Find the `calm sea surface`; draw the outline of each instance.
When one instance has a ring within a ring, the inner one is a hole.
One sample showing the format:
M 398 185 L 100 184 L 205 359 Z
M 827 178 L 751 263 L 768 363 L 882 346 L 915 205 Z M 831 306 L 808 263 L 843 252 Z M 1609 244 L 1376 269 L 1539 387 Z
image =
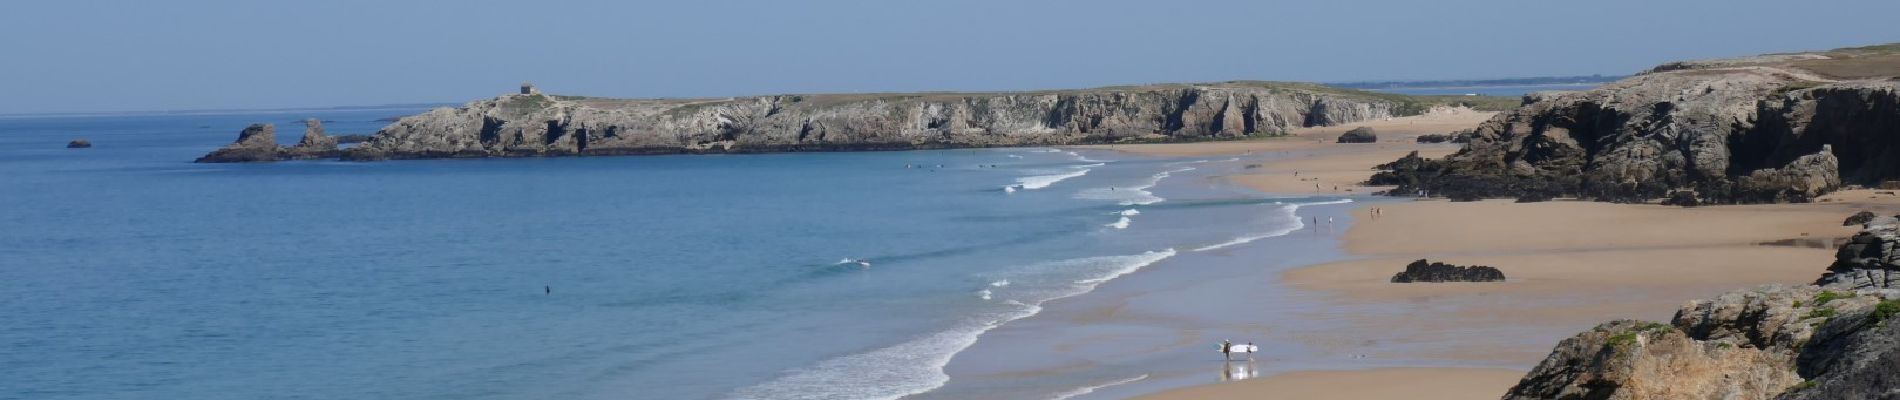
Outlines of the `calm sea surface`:
M 1142 158 L 1107 152 L 1027 149 L 711 156 L 683 156 L 200 165 L 188 161 L 229 141 L 250 122 L 276 122 L 279 142 L 295 143 L 304 117 L 324 118 L 331 134 L 373 132 L 377 119 L 420 109 L 0 118 L 0 344 L 0 398 L 39 399 L 510 399 L 893 398 L 945 385 L 944 365 L 994 326 L 1035 314 L 1045 301 L 1083 294 L 1103 282 L 1179 254 L 1236 246 L 1296 229 L 1295 205 L 1329 198 L 1275 199 L 1237 189 L 1165 183 L 1203 180 L 1244 167 L 1228 160 Z M 73 138 L 90 138 L 95 149 L 64 149 Z

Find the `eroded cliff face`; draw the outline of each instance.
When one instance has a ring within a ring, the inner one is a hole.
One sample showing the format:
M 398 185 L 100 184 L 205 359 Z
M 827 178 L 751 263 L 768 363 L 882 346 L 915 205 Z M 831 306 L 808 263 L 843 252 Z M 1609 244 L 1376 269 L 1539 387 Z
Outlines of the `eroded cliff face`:
M 1834 52 L 1671 64 L 1600 88 L 1582 92 L 1542 93 L 1526 97 L 1526 105 L 1484 123 L 1473 132 L 1472 141 L 1458 153 L 1408 169 L 1396 169 L 1375 178 L 1374 183 L 1403 185 L 1397 193 L 1413 194 L 1420 190 L 1460 198 L 1574 196 L 1613 201 L 1643 201 L 1679 191 L 1704 203 L 1804 201 L 1846 184 L 1873 185 L 1900 177 L 1900 83 L 1889 74 L 1900 75 L 1900 56 L 1879 52 L 1838 50 Z M 1875 66 L 1851 71 L 1827 68 L 1847 61 Z
M 372 139 L 341 154 L 343 159 L 605 155 L 850 150 L 882 150 L 1103 143 L 1127 141 L 1178 141 L 1282 134 L 1295 127 L 1328 125 L 1392 117 L 1400 106 L 1384 98 L 1305 84 L 1258 82 L 1233 82 L 1202 85 L 1159 85 L 1063 91 L 985 94 L 947 94 L 788 95 L 709 100 L 627 100 L 529 94 L 508 95 L 403 118 L 379 131 Z
M 1837 260 L 1813 286 L 1771 286 L 1729 293 L 1713 299 L 1695 301 L 1682 307 L 1669 324 L 1635 321 L 1613 321 L 1560 343 L 1551 354 L 1510 390 L 1505 399 L 1883 399 L 1900 398 L 1900 320 L 1900 278 L 1900 245 L 1900 219 L 1879 216 L 1864 225 L 1863 231 L 1837 253 Z

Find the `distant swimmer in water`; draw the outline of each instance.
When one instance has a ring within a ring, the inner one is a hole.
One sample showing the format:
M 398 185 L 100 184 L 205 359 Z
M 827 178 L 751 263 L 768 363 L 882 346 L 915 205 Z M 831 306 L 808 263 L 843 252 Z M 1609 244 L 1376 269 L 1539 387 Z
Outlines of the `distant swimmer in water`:
M 544 295 L 551 295 L 551 286 L 544 286 Z

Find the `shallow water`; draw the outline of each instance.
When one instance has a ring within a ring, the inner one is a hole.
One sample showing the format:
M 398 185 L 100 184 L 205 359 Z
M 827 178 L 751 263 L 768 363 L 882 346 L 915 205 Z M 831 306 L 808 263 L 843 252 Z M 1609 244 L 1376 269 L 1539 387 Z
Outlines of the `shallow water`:
M 250 121 L 277 122 L 280 143 L 295 142 L 304 117 L 323 118 L 332 134 L 372 132 L 378 118 L 417 111 L 395 109 L 286 113 L 0 118 L 0 188 L 0 306 L 0 398 L 762 398 L 890 398 L 935 389 L 949 379 L 944 365 L 996 326 L 1039 312 L 1047 301 L 1083 294 L 1110 280 L 1218 244 L 1283 230 L 1296 223 L 1281 211 L 1286 204 L 1330 199 L 1277 199 L 1229 187 L 1213 178 L 1234 163 L 1041 149 L 801 154 L 199 165 L 187 161 L 229 141 Z M 78 136 L 93 140 L 93 149 L 60 148 Z M 1251 218 L 1205 218 L 1233 211 Z

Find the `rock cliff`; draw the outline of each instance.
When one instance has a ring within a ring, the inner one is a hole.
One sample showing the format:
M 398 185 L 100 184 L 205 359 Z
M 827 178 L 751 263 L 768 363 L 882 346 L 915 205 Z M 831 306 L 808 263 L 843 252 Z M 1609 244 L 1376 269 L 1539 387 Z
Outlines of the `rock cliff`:
M 1322 126 L 1390 117 L 1422 109 L 1401 96 L 1352 91 L 1307 84 L 1266 82 L 1231 82 L 1214 84 L 1156 85 L 1042 92 L 792 95 L 700 100 L 630 100 L 532 94 L 512 94 L 398 119 L 362 144 L 342 152 L 340 158 L 352 160 L 464 157 L 489 157 L 913 149 L 1106 143 L 1134 141 L 1186 141 L 1282 134 L 1295 127 Z
M 1550 355 L 1506 394 L 1505 399 L 1889 399 L 1900 398 L 1900 321 L 1900 278 L 1900 247 L 1900 219 L 1879 216 L 1866 224 L 1862 232 L 1838 251 L 1837 260 L 1815 285 L 1794 287 L 1778 285 L 1728 293 L 1714 299 L 1694 301 L 1680 308 L 1670 324 L 1635 321 L 1613 321 L 1559 343 Z
M 1476 129 L 1464 149 L 1441 160 L 1411 160 L 1376 176 L 1372 183 L 1401 185 L 1395 194 L 1425 193 L 1458 198 L 1521 197 L 1528 194 L 1570 196 L 1613 201 L 1645 201 L 1680 191 L 1704 203 L 1804 201 L 1847 184 L 1869 186 L 1900 177 L 1900 72 L 1900 44 L 1807 53 L 1674 63 L 1589 91 L 1540 93 L 1527 96 L 1519 109 L 1499 115 Z

